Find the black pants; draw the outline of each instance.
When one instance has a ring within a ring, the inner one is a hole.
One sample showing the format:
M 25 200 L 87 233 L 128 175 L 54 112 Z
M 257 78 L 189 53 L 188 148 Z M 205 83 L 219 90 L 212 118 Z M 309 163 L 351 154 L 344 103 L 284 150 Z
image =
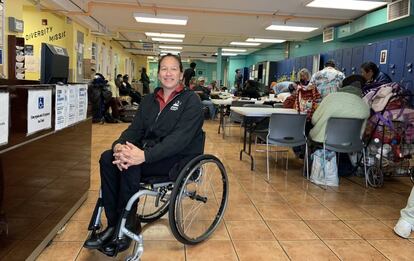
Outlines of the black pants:
M 168 176 L 171 170 L 175 170 L 182 161 L 180 157 L 176 156 L 153 163 L 149 164 L 144 163 L 136 166 L 132 166 L 126 170 L 120 171 L 112 162 L 114 159 L 112 150 L 108 150 L 101 154 L 100 163 L 101 184 L 103 204 L 108 222 L 108 226 L 116 226 L 122 212 L 128 201 L 139 189 L 139 185 L 142 177 L 153 176 Z

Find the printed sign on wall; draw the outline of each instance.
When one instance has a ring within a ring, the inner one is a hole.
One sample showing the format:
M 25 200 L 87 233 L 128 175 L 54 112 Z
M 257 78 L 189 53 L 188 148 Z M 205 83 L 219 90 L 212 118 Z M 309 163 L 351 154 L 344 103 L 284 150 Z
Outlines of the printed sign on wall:
M 6 144 L 8 143 L 9 123 L 9 93 L 5 92 L 0 92 L 0 145 Z
M 34 133 L 42 130 L 51 128 L 51 119 L 52 97 L 52 90 L 28 90 L 28 102 L 27 106 L 28 110 L 27 115 L 27 135 L 30 135 Z
M 67 125 L 67 121 L 66 123 L 67 118 L 68 108 L 67 86 L 62 86 L 58 85 L 56 86 L 55 103 L 55 130 L 59 130 L 65 128 Z

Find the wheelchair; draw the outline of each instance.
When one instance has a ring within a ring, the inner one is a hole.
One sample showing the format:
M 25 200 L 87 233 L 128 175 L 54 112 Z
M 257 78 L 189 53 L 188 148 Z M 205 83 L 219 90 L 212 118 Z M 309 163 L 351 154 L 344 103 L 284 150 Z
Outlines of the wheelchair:
M 118 240 L 126 236 L 132 239 L 134 244 L 132 255 L 127 257 L 125 261 L 139 261 L 144 251 L 143 235 L 134 233 L 126 227 L 127 218 L 135 202 L 139 200 L 137 213 L 130 213 L 137 215 L 137 222 L 150 223 L 159 219 L 168 212 L 169 224 L 174 237 L 183 244 L 194 245 L 205 240 L 216 230 L 223 218 L 228 203 L 229 185 L 226 171 L 221 161 L 213 155 L 205 154 L 196 157 L 189 161 L 179 173 L 177 178 L 167 177 L 145 177 L 141 182 L 139 191 L 130 198 L 124 210 L 119 228 L 115 233 Z M 102 228 L 101 216 L 103 211 L 102 196 L 100 192 L 88 229 L 90 233 L 89 238 L 95 237 L 97 232 Z

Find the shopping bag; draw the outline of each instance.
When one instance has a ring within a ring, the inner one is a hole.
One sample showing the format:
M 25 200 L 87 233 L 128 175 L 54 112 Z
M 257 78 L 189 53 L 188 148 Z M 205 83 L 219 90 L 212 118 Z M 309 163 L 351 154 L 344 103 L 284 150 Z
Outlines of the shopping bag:
M 325 153 L 326 158 L 324 161 L 324 154 L 322 149 L 320 149 L 315 151 L 312 155 L 313 162 L 312 165 L 310 181 L 318 185 L 337 186 L 339 185 L 338 170 L 336 162 L 336 152 L 326 150 Z M 326 177 L 326 184 L 325 181 L 325 175 Z

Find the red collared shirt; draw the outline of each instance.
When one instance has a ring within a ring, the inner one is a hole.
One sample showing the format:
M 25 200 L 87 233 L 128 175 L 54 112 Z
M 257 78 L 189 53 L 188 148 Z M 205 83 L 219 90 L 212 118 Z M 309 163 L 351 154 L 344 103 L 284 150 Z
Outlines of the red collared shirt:
M 164 91 L 165 90 L 161 89 L 157 92 L 156 98 L 159 103 L 160 109 L 161 112 L 169 102 L 179 93 L 184 89 L 183 85 L 180 85 L 172 92 L 166 101 L 164 99 Z

